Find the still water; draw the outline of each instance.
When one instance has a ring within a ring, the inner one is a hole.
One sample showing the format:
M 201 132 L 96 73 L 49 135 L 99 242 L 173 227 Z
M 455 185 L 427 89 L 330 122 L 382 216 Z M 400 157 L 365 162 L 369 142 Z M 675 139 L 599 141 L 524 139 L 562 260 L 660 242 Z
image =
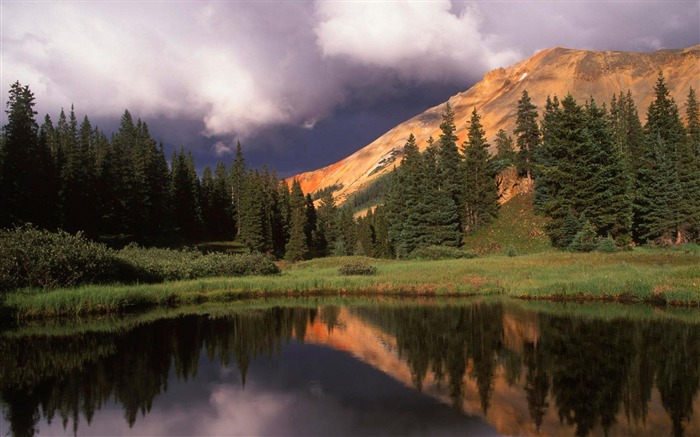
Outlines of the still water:
M 0 435 L 402 435 L 700 435 L 700 326 L 695 315 L 676 317 L 654 315 L 651 309 L 612 311 L 612 315 L 594 316 L 590 313 L 610 312 L 610 307 L 575 309 L 500 301 L 463 300 L 446 303 L 405 301 L 367 302 L 338 307 L 322 303 L 249 309 L 219 308 L 209 314 L 91 320 L 81 324 L 17 326 L 0 333 Z

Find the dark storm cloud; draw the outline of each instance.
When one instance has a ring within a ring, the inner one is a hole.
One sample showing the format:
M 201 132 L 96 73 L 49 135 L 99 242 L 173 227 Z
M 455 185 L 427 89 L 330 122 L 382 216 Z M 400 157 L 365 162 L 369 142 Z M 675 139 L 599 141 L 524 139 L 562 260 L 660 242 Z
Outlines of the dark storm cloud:
M 496 1 L 480 3 L 480 8 L 483 14 L 485 27 L 496 29 L 498 44 L 507 44 L 527 57 L 535 51 L 556 46 L 563 46 L 571 48 L 599 50 L 650 51 L 666 48 L 680 48 L 698 44 L 700 40 L 700 2 L 696 1 L 622 1 Z
M 564 2 L 550 1 L 528 2 L 276 2 L 68 2 L 44 3 L 2 2 L 2 93 L 6 97 L 9 84 L 19 79 L 36 93 L 39 113 L 55 115 L 73 102 L 80 117 L 86 112 L 106 129 L 126 108 L 149 123 L 154 138 L 165 141 L 169 149 L 184 145 L 192 149 L 200 167 L 228 157 L 239 139 L 252 165 L 270 164 L 285 175 L 330 164 L 369 143 L 394 125 L 467 88 L 492 68 L 508 65 L 540 49 L 560 45 L 576 48 L 647 51 L 659 48 L 688 46 L 700 42 L 699 2 Z

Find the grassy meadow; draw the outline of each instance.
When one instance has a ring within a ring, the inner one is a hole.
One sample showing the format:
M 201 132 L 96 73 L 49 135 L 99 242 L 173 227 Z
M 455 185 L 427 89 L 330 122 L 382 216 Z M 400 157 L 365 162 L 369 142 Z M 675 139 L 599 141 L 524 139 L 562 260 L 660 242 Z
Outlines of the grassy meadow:
M 267 297 L 360 296 L 445 296 L 496 295 L 533 300 L 572 301 L 643 302 L 660 305 L 700 307 L 700 250 L 696 245 L 674 249 L 636 249 L 632 251 L 607 254 L 601 253 L 570 253 L 553 251 L 516 256 L 493 255 L 470 259 L 430 261 L 418 260 L 398 261 L 353 257 L 331 257 L 284 265 L 280 274 L 269 276 L 221 277 L 166 282 L 158 284 L 112 285 L 92 285 L 48 291 L 28 289 L 7 293 L 2 310 L 16 319 L 95 314 L 125 313 L 153 307 L 166 307 Z M 337 269 L 344 264 L 358 260 L 377 267 L 375 275 L 341 275 Z

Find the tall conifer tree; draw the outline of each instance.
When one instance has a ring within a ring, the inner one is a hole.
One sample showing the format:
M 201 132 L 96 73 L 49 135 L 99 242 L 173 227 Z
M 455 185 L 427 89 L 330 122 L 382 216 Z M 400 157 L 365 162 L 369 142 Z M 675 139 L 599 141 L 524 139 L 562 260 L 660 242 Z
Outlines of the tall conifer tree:
M 470 233 L 488 224 L 497 216 L 499 207 L 498 202 L 498 189 L 495 176 L 490 165 L 490 155 L 488 151 L 489 145 L 486 141 L 485 134 L 475 107 L 470 120 L 467 142 L 462 146 L 465 157 L 463 168 L 464 186 L 465 186 L 462 204 L 462 222 L 465 233 Z
M 532 186 L 533 172 L 533 163 L 537 150 L 541 143 L 541 136 L 537 121 L 538 115 L 536 106 L 532 103 L 527 91 L 525 89 L 522 94 L 521 98 L 518 102 L 516 124 L 514 132 L 517 138 L 518 151 L 517 158 L 519 173 L 527 178 L 530 187 Z
M 307 255 L 308 251 L 307 236 L 305 232 L 307 225 L 307 214 L 306 199 L 300 185 L 298 179 L 294 179 L 292 186 L 290 197 L 290 209 L 291 217 L 289 241 L 286 248 L 285 258 L 289 261 L 299 261 L 304 259 Z
M 645 128 L 647 140 L 645 146 L 646 166 L 642 168 L 643 173 L 638 177 L 635 204 L 635 212 L 638 217 L 640 239 L 657 240 L 679 243 L 683 240 L 683 228 L 689 217 L 684 202 L 682 177 L 684 170 L 680 157 L 686 155 L 683 150 L 684 130 L 675 101 L 671 98 L 663 74 L 660 73 L 655 88 L 655 98 L 649 106 Z

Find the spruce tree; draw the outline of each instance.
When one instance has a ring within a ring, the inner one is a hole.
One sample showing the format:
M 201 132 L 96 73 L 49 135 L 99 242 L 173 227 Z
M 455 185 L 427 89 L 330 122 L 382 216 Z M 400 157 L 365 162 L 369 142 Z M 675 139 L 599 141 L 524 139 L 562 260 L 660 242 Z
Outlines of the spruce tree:
M 317 236 L 317 214 L 313 199 L 309 192 L 305 196 L 305 216 L 306 216 L 304 229 L 304 233 L 306 237 L 306 241 L 310 257 L 314 257 L 318 256 L 318 246 L 319 244 L 316 238 Z
M 180 241 L 192 242 L 200 240 L 202 236 L 202 216 L 200 200 L 201 196 L 200 192 L 199 181 L 194 169 L 194 164 L 191 152 L 186 153 L 182 147 L 179 152 L 173 155 L 170 182 L 172 205 L 172 211 L 176 236 Z
M 536 106 L 532 103 L 527 91 L 525 89 L 518 103 L 517 110 L 516 126 L 514 133 L 517 138 L 516 142 L 519 149 L 517 156 L 519 174 L 526 177 L 528 182 L 528 186 L 532 187 L 534 157 L 541 142 L 541 136 L 537 121 L 538 115 Z
M 279 258 L 283 258 L 285 256 L 286 246 L 289 240 L 291 222 L 290 189 L 285 180 L 279 180 L 277 186 L 278 196 L 279 219 L 279 223 L 275 228 L 275 232 L 274 243 L 276 254 Z
M 241 240 L 251 251 L 256 252 L 266 253 L 271 251 L 271 234 L 269 231 L 269 222 L 267 210 L 268 207 L 265 192 L 265 185 L 264 178 L 259 171 L 255 171 L 249 170 L 243 178 L 240 194 L 240 206 L 239 223 L 241 231 L 239 236 Z
M 454 201 L 450 192 L 444 189 L 439 171 L 440 151 L 435 147 L 431 145 L 423 153 L 419 188 L 421 198 L 420 207 L 415 210 L 419 213 L 409 217 L 409 224 L 414 219 L 420 219 L 418 229 L 422 229 L 423 234 L 418 236 L 414 249 L 429 246 L 445 246 L 458 247 L 461 242 L 461 236 L 458 204 Z
M 641 231 L 640 235 L 642 239 L 672 242 L 677 244 L 683 241 L 685 228 L 692 215 L 685 206 L 684 193 L 685 164 L 681 162 L 681 157 L 686 158 L 688 154 L 683 147 L 685 140 L 684 128 L 675 101 L 671 98 L 662 73 L 660 73 L 655 88 L 655 98 L 649 106 L 645 128 L 647 141 L 645 145 L 646 151 L 647 165 L 637 182 L 637 198 L 635 202 L 635 212 L 645 216 L 640 222 Z M 647 186 L 646 190 L 639 187 L 643 184 Z
M 613 134 L 605 108 L 598 108 L 592 96 L 585 108 L 585 120 L 590 141 L 589 145 L 581 151 L 583 159 L 579 162 L 577 178 L 586 183 L 581 184 L 577 194 L 580 199 L 578 203 L 601 236 L 609 235 L 621 245 L 627 245 L 631 240 L 632 212 L 632 199 L 629 191 L 631 179 L 622 149 L 614 143 Z
M 684 217 L 684 224 L 688 233 L 688 238 L 700 242 L 700 116 L 695 91 L 691 86 L 686 103 L 686 137 L 680 148 L 679 159 L 679 176 L 684 199 L 681 210 Z
M 294 179 L 292 186 L 290 197 L 290 209 L 291 217 L 289 242 L 286 247 L 285 259 L 293 262 L 303 260 L 307 256 L 308 252 L 307 236 L 305 231 L 307 227 L 307 215 L 306 200 L 298 179 Z
M 354 255 L 371 257 L 375 257 L 373 249 L 376 237 L 374 226 L 373 227 L 374 216 L 371 209 L 369 209 L 366 215 L 357 219 L 356 233 L 357 231 L 355 250 Z
M 335 203 L 335 200 L 331 191 L 327 190 L 322 193 L 317 211 L 317 230 L 318 256 L 329 256 L 337 238 L 337 231 L 336 227 L 337 213 L 338 209 Z
M 389 240 L 389 233 L 388 218 L 386 212 L 387 211 L 386 207 L 379 205 L 374 211 L 375 245 L 373 249 L 374 256 L 380 258 L 394 258 L 395 254 Z
M 437 167 L 434 176 L 439 181 L 438 188 L 440 191 L 445 192 L 458 209 L 463 196 L 463 182 L 462 173 L 460 170 L 462 158 L 460 155 L 456 142 L 458 138 L 455 134 L 456 128 L 454 118 L 455 114 L 449 103 L 447 103 L 442 117 L 443 121 L 440 125 L 441 133 L 439 140 L 437 151 Z
M 563 247 L 562 225 L 570 209 L 576 214 L 582 213 L 587 205 L 585 184 L 589 183 L 583 175 L 593 170 L 585 164 L 587 151 L 593 147 L 593 141 L 588 131 L 585 113 L 570 94 L 561 102 L 561 108 L 556 97 L 552 100 L 548 97 L 543 120 L 543 143 L 535 155 L 538 175 L 535 186 L 535 210 L 551 218 L 545 229 L 554 247 Z
M 488 224 L 497 216 L 499 207 L 498 202 L 499 195 L 495 176 L 490 165 L 490 155 L 488 151 L 489 144 L 485 141 L 485 134 L 478 113 L 474 107 L 470 121 L 467 140 L 462 147 L 465 158 L 463 168 L 464 186 L 465 186 L 462 203 L 462 221 L 464 232 L 468 234 Z
M 42 161 L 50 162 L 48 157 L 42 156 L 48 152 L 48 148 L 39 149 L 38 126 L 35 120 L 34 96 L 28 86 L 22 86 L 18 81 L 10 86 L 8 101 L 6 105 L 7 123 L 3 128 L 3 137 L 0 162 L 2 166 L 0 170 L 0 227 L 8 227 L 27 222 L 31 222 L 42 227 L 50 225 L 46 210 L 57 206 L 41 204 L 37 201 L 44 196 L 47 188 L 43 185 L 41 170 L 37 164 Z
M 494 172 L 499 173 L 515 164 L 517 156 L 514 147 L 513 137 L 509 136 L 504 129 L 499 129 L 495 138 L 495 143 L 497 152 L 492 161 L 492 165 Z
M 230 169 L 229 179 L 229 183 L 231 187 L 231 196 L 232 208 L 234 216 L 234 221 L 236 225 L 236 236 L 240 236 L 241 230 L 240 218 L 241 212 L 241 200 L 245 176 L 246 176 L 247 169 L 240 142 L 237 142 L 234 160 Z
M 337 222 L 337 239 L 333 251 L 333 256 L 344 256 L 353 255 L 355 250 L 357 241 L 356 235 L 356 223 L 353 216 L 353 210 L 348 206 L 344 206 L 339 209 Z
M 82 231 L 92 238 L 97 237 L 97 199 L 94 188 L 97 181 L 97 171 L 95 167 L 94 155 L 92 151 L 92 127 L 86 115 L 80 127 L 79 134 L 71 129 L 70 147 L 66 151 L 66 159 L 61 178 L 61 199 L 63 215 L 62 229 L 72 233 Z M 71 119 L 75 118 L 73 109 L 71 109 Z

